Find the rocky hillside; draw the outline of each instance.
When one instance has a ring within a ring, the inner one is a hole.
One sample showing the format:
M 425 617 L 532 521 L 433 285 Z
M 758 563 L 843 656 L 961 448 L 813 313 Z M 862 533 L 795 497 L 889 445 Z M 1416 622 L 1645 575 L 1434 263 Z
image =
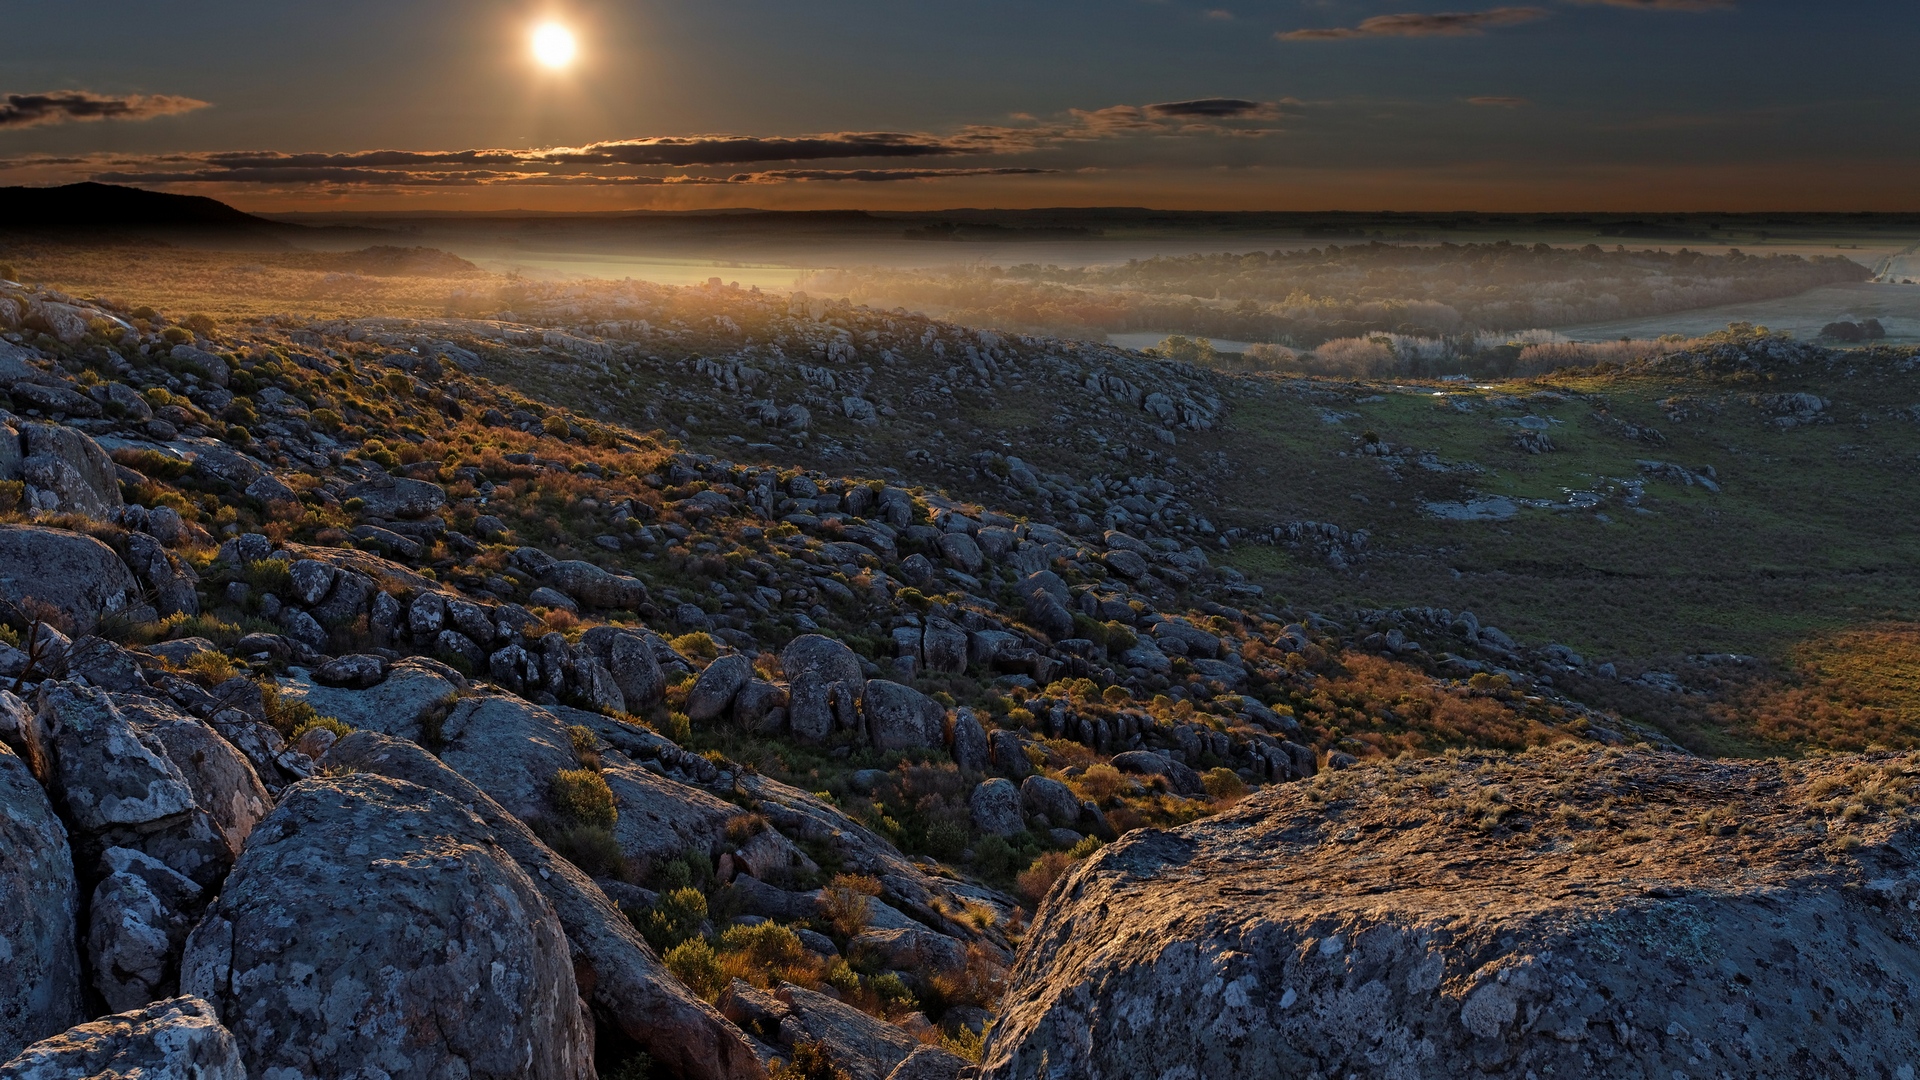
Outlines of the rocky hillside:
M 1315 803 L 1386 775 L 1363 764 L 1464 750 L 1671 744 L 1564 695 L 1550 675 L 1585 663 L 1562 647 L 1525 645 L 1464 610 L 1402 609 L 1345 620 L 1271 599 L 1217 559 L 1227 536 L 1172 450 L 1223 415 L 1209 375 L 1082 345 L 1001 338 L 892 313 L 813 311 L 806 300 L 716 290 L 754 322 L 696 328 L 648 307 L 607 331 L 697 344 L 699 332 L 766 338 L 764 371 L 738 357 L 667 360 L 576 333 L 509 321 L 379 326 L 276 320 L 235 328 L 7 285 L 0 293 L 0 650 L 0 796 L 6 803 L 0 926 L 21 970 L 0 1019 L 1 1077 L 200 1069 L 204 1075 L 949 1077 L 1059 1056 L 1033 1004 L 1092 971 L 1066 954 L 1130 939 L 1071 916 L 1062 897 L 1172 828 L 1289 799 Z M 1072 483 L 1010 455 L 889 454 L 874 419 L 909 408 L 1008 410 L 1067 384 L 1106 426 L 1057 431 L 1156 465 L 1151 475 Z M 538 396 L 529 353 L 556 385 L 738 434 L 705 445 Z M 727 392 L 646 383 L 644 364 L 679 365 Z M 865 378 L 874 360 L 926 385 L 899 398 Z M 1474 819 L 1501 841 L 1519 826 L 1492 795 Z M 1434 757 L 1431 799 L 1468 768 Z M 1365 538 L 1302 528 L 1300 542 L 1354 546 Z M 791 449 L 814 454 L 812 467 L 769 464 Z M 838 397 L 837 436 L 814 426 Z

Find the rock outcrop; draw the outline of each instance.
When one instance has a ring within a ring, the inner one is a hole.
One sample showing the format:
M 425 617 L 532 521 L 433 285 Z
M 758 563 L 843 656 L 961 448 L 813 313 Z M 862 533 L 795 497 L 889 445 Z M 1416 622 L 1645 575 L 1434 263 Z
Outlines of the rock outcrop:
M 589 1073 L 593 1042 L 579 1000 L 565 935 L 548 901 L 477 816 L 444 795 L 411 783 L 370 775 L 305 781 L 291 788 L 257 830 L 224 886 L 219 901 L 189 939 L 182 967 L 182 988 L 211 1002 L 231 1027 L 252 1075 L 364 1076 L 383 1075 L 575 1078 Z
M 1325 1077 L 1904 1076 L 1920 1056 L 1920 1038 L 1899 1005 L 1920 992 L 1920 868 L 1903 807 L 1920 758 L 1879 755 L 1796 764 L 1711 762 L 1648 752 L 1564 750 L 1371 767 L 1263 791 L 1222 816 L 1173 831 L 1136 830 L 1066 875 L 1047 896 L 1021 954 L 983 1068 L 983 1077 Z
M 518 862 L 551 903 L 563 925 L 577 970 L 591 974 L 581 985 L 596 1012 L 666 1067 L 699 1080 L 756 1080 L 765 1074 L 742 1033 L 689 991 L 669 973 L 629 921 L 586 875 L 542 844 L 531 831 L 476 786 L 415 745 L 369 732 L 358 732 L 333 745 L 325 761 L 330 765 L 373 773 L 429 788 L 472 810 L 493 830 L 495 838 Z
M 85 1023 L 37 1043 L 0 1067 L 1 1080 L 248 1080 L 248 1071 L 235 1040 L 205 1001 L 189 996 L 151 1002 L 139 1008 Z
M 78 633 L 90 630 L 104 614 L 134 613 L 141 606 L 139 585 L 121 558 L 108 545 L 83 534 L 30 525 L 0 525 L 0 598 L 18 605 L 32 599 L 50 605 L 61 613 Z

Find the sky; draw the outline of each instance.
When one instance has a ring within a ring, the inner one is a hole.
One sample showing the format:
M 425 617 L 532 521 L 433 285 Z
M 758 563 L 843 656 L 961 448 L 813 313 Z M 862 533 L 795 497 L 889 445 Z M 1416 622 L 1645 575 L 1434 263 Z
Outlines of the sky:
M 1428 4 L 1410 0 L 920 0 L 0 0 L 8 44 L 0 68 L 0 185 L 101 181 L 213 196 L 248 210 L 596 210 L 722 207 L 902 209 L 1120 205 L 1186 209 L 1353 210 L 1920 210 L 1920 4 L 1910 0 L 1533 0 Z M 535 28 L 564 25 L 578 42 L 574 61 L 556 70 L 534 59 Z

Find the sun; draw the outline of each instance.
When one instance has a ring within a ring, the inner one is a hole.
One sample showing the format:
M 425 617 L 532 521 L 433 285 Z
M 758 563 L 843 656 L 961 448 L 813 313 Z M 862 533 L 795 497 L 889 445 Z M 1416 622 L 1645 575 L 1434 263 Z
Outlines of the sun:
M 536 28 L 532 37 L 532 48 L 534 56 L 539 63 L 554 70 L 568 67 L 577 55 L 577 44 L 574 34 L 566 27 L 556 23 L 545 23 Z

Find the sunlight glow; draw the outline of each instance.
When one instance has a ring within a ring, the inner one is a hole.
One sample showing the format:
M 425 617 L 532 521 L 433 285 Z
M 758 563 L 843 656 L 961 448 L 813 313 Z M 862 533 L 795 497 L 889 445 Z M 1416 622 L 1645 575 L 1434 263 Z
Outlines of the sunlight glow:
M 568 66 L 574 59 L 577 53 L 576 39 L 569 29 L 556 23 L 547 23 L 538 27 L 533 34 L 532 47 L 535 58 L 546 67 L 558 69 Z

